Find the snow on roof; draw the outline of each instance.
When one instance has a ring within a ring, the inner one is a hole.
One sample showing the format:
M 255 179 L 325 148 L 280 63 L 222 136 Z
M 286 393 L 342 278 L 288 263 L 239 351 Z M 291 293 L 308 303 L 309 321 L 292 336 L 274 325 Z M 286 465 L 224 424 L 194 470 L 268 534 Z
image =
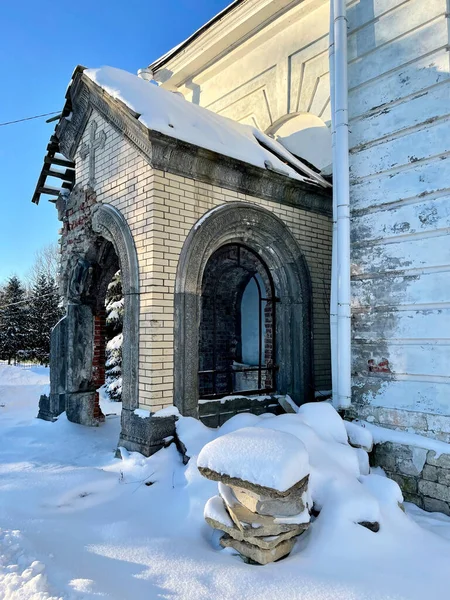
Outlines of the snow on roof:
M 259 427 L 247 427 L 227 434 L 212 441 L 204 446 L 198 457 L 197 466 L 208 469 L 217 473 L 283 492 L 289 489 L 309 474 L 309 457 L 305 447 L 301 440 L 291 434 L 274 430 L 263 429 Z
M 96 69 L 87 69 L 83 73 L 112 97 L 121 101 L 132 110 L 140 115 L 139 121 L 149 129 L 258 167 L 273 170 L 291 178 L 320 186 L 324 188 L 330 187 L 329 183 L 291 154 L 282 145 L 252 126 L 241 124 L 187 101 L 178 94 L 166 90 L 125 71 L 110 66 Z

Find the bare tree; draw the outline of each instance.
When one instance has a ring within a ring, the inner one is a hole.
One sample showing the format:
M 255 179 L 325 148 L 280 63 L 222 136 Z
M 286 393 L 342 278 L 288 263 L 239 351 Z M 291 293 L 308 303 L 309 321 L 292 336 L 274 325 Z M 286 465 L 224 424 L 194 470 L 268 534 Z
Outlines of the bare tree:
M 39 276 L 43 275 L 56 281 L 58 277 L 59 263 L 59 247 L 58 243 L 51 243 L 36 251 L 35 256 L 35 260 L 26 278 L 27 284 L 27 288 L 30 289 L 36 282 Z

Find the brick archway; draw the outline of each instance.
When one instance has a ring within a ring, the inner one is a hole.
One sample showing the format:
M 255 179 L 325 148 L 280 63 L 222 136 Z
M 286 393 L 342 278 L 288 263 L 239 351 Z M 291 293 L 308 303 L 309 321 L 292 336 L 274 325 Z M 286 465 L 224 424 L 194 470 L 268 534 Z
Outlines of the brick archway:
M 290 395 L 298 405 L 311 399 L 312 377 L 311 289 L 309 271 L 301 250 L 290 230 L 280 219 L 264 208 L 246 202 L 232 202 L 211 210 L 193 227 L 184 244 L 179 261 L 175 286 L 175 378 L 174 403 L 183 415 L 198 417 L 199 387 L 198 383 L 199 347 L 199 331 L 201 315 L 201 300 L 203 276 L 209 259 L 221 247 L 228 244 L 240 244 L 246 246 L 258 255 L 270 271 L 278 298 L 276 326 L 277 344 L 277 361 L 280 365 L 277 377 L 277 392 Z

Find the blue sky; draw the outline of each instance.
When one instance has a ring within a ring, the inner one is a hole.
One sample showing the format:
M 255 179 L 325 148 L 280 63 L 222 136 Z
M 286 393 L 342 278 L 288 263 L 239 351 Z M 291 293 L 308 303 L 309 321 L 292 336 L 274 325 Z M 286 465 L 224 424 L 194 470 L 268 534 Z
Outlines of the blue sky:
M 1 83 L 0 123 L 62 109 L 65 91 L 74 67 L 78 64 L 90 67 L 109 65 L 135 72 L 157 58 L 184 39 L 228 4 L 230 0 L 104 0 L 80 0 L 68 3 L 57 3 L 46 0 L 17 0 L 2 3 L 2 17 L 0 23 L 0 79 Z M 46 124 L 44 119 L 0 127 L 0 283 L 13 273 L 24 276 L 33 262 L 36 250 L 56 240 L 59 227 L 54 206 L 43 197 L 38 207 L 30 202 L 42 164 L 48 140 L 54 128 L 54 123 Z

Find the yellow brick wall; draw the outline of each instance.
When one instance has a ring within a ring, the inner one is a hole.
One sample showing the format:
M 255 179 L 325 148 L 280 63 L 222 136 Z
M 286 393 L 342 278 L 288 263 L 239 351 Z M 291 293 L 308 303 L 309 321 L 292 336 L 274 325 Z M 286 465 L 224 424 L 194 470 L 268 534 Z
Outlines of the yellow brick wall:
M 105 147 L 96 153 L 96 192 L 98 201 L 112 204 L 124 214 L 134 238 L 138 256 L 140 280 L 139 406 L 155 411 L 173 403 L 173 326 L 174 284 L 180 251 L 191 228 L 208 210 L 227 202 L 242 200 L 255 203 L 273 212 L 287 224 L 300 244 L 310 269 L 313 291 L 313 310 L 316 389 L 330 389 L 329 342 L 329 294 L 331 243 L 331 223 L 329 218 L 283 205 L 278 202 L 263 200 L 173 174 L 152 169 L 144 157 L 96 113 L 91 116 L 107 134 Z M 77 183 L 86 184 L 89 178 L 89 161 L 76 156 Z M 80 142 L 88 142 L 89 123 Z

